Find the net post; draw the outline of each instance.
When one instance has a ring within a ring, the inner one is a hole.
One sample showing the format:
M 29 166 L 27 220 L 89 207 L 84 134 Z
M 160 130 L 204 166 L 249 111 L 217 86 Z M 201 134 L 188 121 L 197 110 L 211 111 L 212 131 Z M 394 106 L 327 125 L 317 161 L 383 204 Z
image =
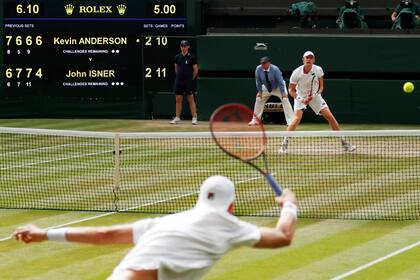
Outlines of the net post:
M 114 177 L 113 175 L 114 183 L 113 193 L 114 195 L 114 201 L 115 211 L 119 210 L 118 203 L 119 197 L 118 199 L 118 194 L 117 194 L 120 188 L 121 177 L 120 162 L 120 156 L 121 152 L 120 145 L 120 136 L 117 132 L 114 137 Z

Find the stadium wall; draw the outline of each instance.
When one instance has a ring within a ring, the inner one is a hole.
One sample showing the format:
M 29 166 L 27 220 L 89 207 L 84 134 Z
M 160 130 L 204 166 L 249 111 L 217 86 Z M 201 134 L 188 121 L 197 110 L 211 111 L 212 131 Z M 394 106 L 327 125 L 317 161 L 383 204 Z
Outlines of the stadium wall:
M 217 35 L 197 37 L 198 51 L 200 55 L 200 69 L 206 71 L 224 71 L 253 70 L 261 56 L 268 56 L 285 71 L 291 71 L 301 64 L 301 58 L 304 51 L 311 50 L 316 54 L 318 63 L 324 67 L 326 72 L 346 72 L 355 73 L 359 72 L 382 73 L 420 73 L 420 57 L 417 52 L 420 45 L 420 35 L 359 35 L 341 34 L 319 35 L 288 34 L 286 35 L 267 36 L 245 35 L 229 35 L 223 36 Z M 255 50 L 256 43 L 263 43 L 267 46 L 267 50 Z
M 270 56 L 275 64 L 280 66 L 287 81 L 294 68 L 300 65 L 302 53 L 309 48 L 317 54 L 317 63 L 323 67 L 326 76 L 326 86 L 324 97 L 341 123 L 420 123 L 420 57 L 417 50 L 420 45 L 420 36 L 410 35 L 381 35 L 371 36 L 346 34 L 322 35 L 278 35 L 274 36 L 238 35 L 223 35 L 197 36 L 197 43 L 192 52 L 198 55 L 200 71 L 198 85 L 199 92 L 198 105 L 200 120 L 207 120 L 217 106 L 230 102 L 238 102 L 253 106 L 256 92 L 253 75 L 255 67 L 262 56 Z M 2 100 L 0 107 L 0 117 L 103 117 L 126 118 L 168 118 L 174 115 L 174 98 L 171 87 L 159 92 L 147 91 L 143 94 L 145 100 L 130 100 L 99 104 L 88 100 L 83 101 L 72 99 L 64 100 L 60 106 L 53 106 L 46 97 L 49 93 L 38 93 L 34 96 L 10 100 Z M 407 94 L 402 91 L 402 86 L 405 81 L 413 81 L 416 88 L 413 94 Z M 325 122 L 308 111 L 305 115 L 305 121 Z M 265 43 L 267 50 L 255 49 L 256 43 Z M 189 114 L 186 102 L 183 113 Z
M 231 35 L 199 36 L 197 42 L 197 51 L 200 57 L 199 64 L 200 71 L 199 88 L 199 110 L 201 119 L 208 119 L 215 107 L 228 102 L 238 102 L 253 106 L 256 92 L 253 72 L 261 56 L 269 56 L 282 70 L 286 79 L 290 77 L 291 71 L 300 65 L 303 52 L 309 49 L 315 52 L 318 64 L 324 68 L 326 80 L 326 87 L 323 95 L 340 122 L 354 123 L 361 122 L 384 123 L 420 123 L 420 83 L 418 79 L 420 71 L 420 57 L 417 50 L 420 43 L 420 36 L 408 35 L 388 36 L 336 35 L 287 35 L 269 36 Z M 416 86 L 415 92 L 411 94 L 403 93 L 402 84 L 410 79 Z M 311 113 L 305 115 L 306 120 L 320 122 L 325 121 Z M 255 48 L 258 42 L 268 46 L 266 50 Z
M 326 86 L 323 96 L 331 108 L 337 119 L 342 123 L 393 123 L 420 124 L 420 97 L 418 93 L 409 94 L 403 93 L 402 88 L 403 80 L 361 80 L 339 79 L 326 80 Z M 255 83 L 254 78 L 201 78 L 199 82 L 199 105 L 200 119 L 208 119 L 213 111 L 219 106 L 226 103 L 237 102 L 245 104 L 253 108 L 256 94 Z M 323 118 L 319 118 L 311 111 L 304 115 L 304 120 L 314 122 L 324 122 Z M 420 80 L 415 80 L 416 89 L 420 87 Z
M 4 38 L 2 38 L 0 42 L 0 54 L 3 54 L 1 55 L 0 56 L 0 69 L 4 69 L 4 61 L 3 63 L 4 57 L 3 47 L 4 43 Z M 4 8 L 0 9 L 0 34 L 4 35 L 4 31 L 3 14 L 3 9 Z M 0 84 L 1 82 L 0 88 L 0 92 L 4 82 L 4 75 L 3 71 L 1 71 L 0 76 Z M 2 106 L 0 101 L 0 110 Z M 0 94 L 1 96 L 1 91 Z

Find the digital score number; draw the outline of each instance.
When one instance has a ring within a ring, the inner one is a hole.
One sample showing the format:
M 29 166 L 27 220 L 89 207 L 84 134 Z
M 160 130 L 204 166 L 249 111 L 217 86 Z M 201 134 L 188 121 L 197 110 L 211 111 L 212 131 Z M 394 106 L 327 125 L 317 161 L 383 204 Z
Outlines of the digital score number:
M 7 68 L 5 71 L 5 77 L 8 79 L 16 78 L 18 79 L 22 77 L 31 78 L 32 78 L 32 75 L 39 78 L 42 78 L 43 74 L 42 73 L 42 68 L 35 69 L 31 68 Z
M 166 36 L 158 36 L 154 37 L 150 36 L 145 36 L 143 40 L 144 40 L 144 46 L 145 48 L 156 47 L 160 50 L 163 55 L 168 52 L 168 37 Z M 165 79 L 167 78 L 167 74 L 169 70 L 167 66 L 145 66 L 144 71 L 144 78 L 147 79 L 151 79 L 155 78 L 160 79 Z M 147 87 L 148 85 L 146 80 L 146 82 L 145 81 Z M 147 52 L 147 57 L 149 54 L 149 52 Z M 168 63 L 170 60 L 169 58 Z
M 175 74 L 174 59 L 176 54 L 180 53 L 180 41 L 186 39 L 191 43 L 191 53 L 195 55 L 195 43 L 194 39 L 185 37 L 175 36 L 143 36 L 143 54 L 144 66 L 143 70 L 144 88 L 146 91 L 163 92 L 172 92 L 175 78 Z
M 31 68 L 22 68 L 16 67 L 18 68 L 8 68 L 5 70 L 6 86 L 9 87 L 15 86 L 19 88 L 20 87 L 32 87 L 32 81 L 30 81 L 34 78 L 41 79 L 43 76 L 43 72 L 42 68 L 35 69 Z
M 168 15 L 168 14 L 173 15 L 175 15 L 177 10 L 176 5 L 172 4 L 171 5 L 165 4 L 166 5 L 155 4 L 153 7 L 153 13 L 157 15 L 163 14 Z
M 5 17 L 12 17 L 23 18 L 32 17 L 32 18 L 36 17 L 40 17 L 44 15 L 44 3 L 39 0 L 25 1 L 21 0 L 16 1 L 10 0 L 3 0 L 3 5 L 4 13 Z
M 34 15 L 39 14 L 40 10 L 40 5 L 38 4 L 17 4 L 16 7 L 16 13 L 20 15 L 21 14 L 25 14 Z
M 25 36 L 18 35 L 16 36 L 6 35 L 6 47 L 13 46 L 20 46 L 24 45 L 25 46 L 30 46 L 34 45 L 38 46 L 42 46 L 42 36 L 38 35 L 39 36 L 34 35 L 36 36 L 29 35 Z

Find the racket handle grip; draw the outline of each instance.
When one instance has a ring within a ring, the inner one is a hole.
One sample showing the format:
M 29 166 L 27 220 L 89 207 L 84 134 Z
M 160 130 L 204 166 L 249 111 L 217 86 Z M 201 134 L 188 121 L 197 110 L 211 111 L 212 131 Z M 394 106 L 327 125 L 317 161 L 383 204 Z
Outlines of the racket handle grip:
M 266 173 L 265 176 L 267 180 L 272 188 L 276 195 L 277 196 L 281 196 L 282 192 L 282 190 L 280 186 L 276 181 L 271 173 Z

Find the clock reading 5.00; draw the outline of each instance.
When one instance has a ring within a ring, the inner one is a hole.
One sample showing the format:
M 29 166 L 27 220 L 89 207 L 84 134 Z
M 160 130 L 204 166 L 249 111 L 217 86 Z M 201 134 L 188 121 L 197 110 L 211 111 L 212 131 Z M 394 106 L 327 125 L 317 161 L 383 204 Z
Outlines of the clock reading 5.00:
M 172 15 L 176 14 L 176 5 L 172 4 L 171 5 L 165 4 L 166 5 L 155 4 L 153 8 L 153 13 L 156 14 L 163 14 L 167 15 L 168 14 L 172 14 Z

